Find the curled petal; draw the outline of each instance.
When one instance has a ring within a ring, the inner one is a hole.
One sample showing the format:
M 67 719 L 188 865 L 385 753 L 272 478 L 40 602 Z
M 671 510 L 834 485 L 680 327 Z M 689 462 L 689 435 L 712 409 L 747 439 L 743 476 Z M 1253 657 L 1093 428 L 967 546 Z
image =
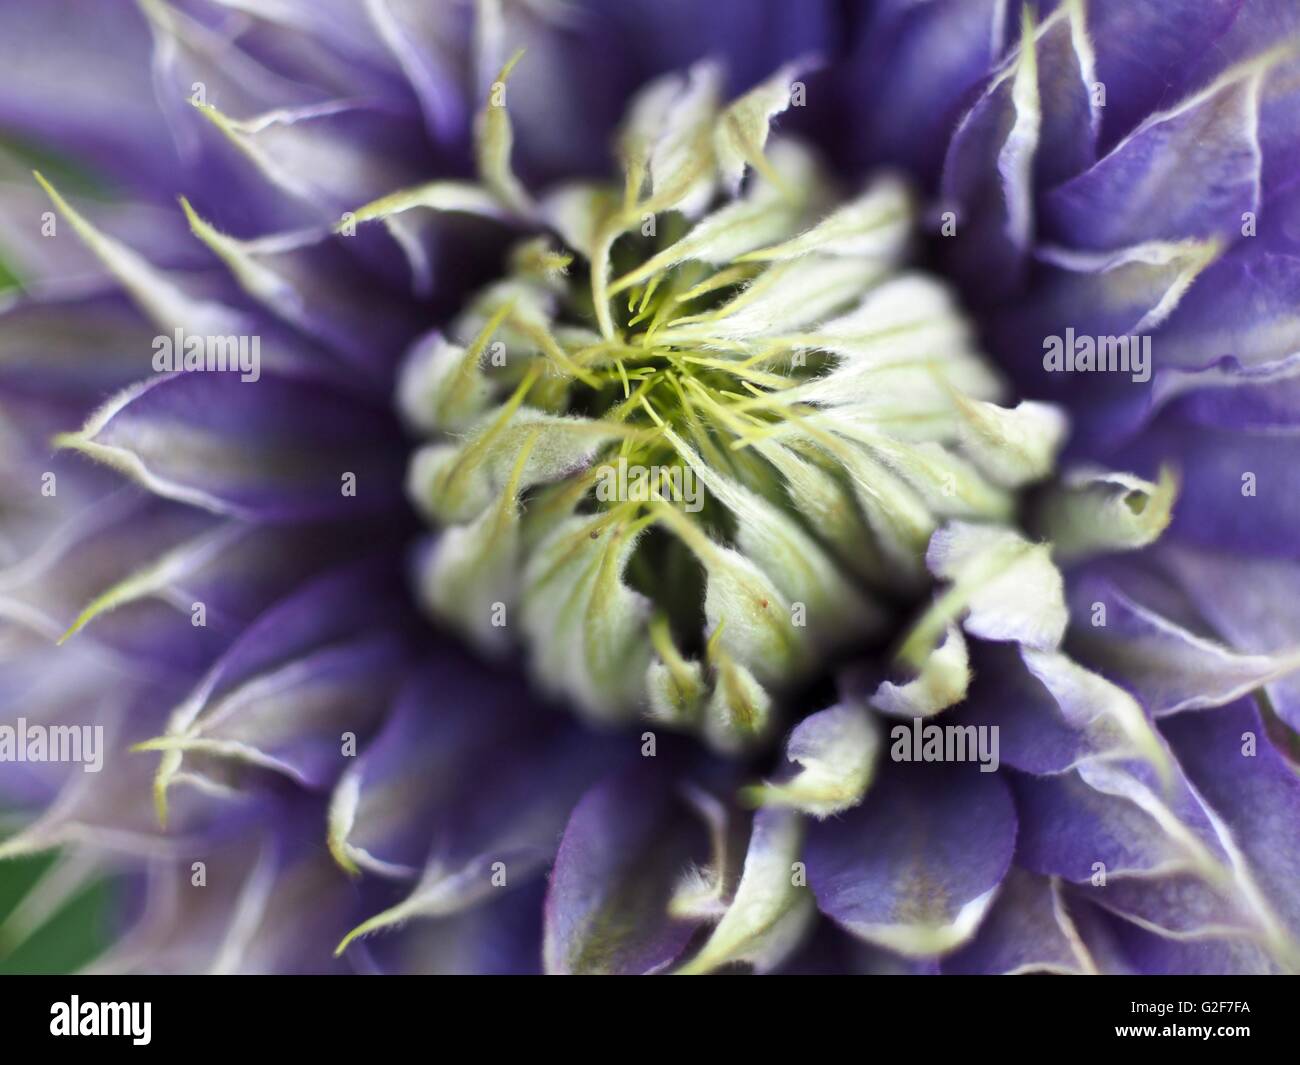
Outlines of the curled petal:
M 875 721 L 861 706 L 846 703 L 812 715 L 796 726 L 786 742 L 786 758 L 800 767 L 788 780 L 761 784 L 747 789 L 746 794 L 750 801 L 763 806 L 787 806 L 821 818 L 840 813 L 860 803 L 874 776 L 880 748 L 879 730 Z

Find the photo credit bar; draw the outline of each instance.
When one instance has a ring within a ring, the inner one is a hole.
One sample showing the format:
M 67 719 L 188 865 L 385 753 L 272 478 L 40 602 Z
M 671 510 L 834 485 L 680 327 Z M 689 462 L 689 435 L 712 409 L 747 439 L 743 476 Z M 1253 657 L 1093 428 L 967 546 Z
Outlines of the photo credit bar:
M 391 1053 L 439 1025 L 452 1035 L 491 996 L 494 1012 L 509 1013 L 511 1032 L 534 1032 L 559 1010 L 572 1009 L 572 991 L 553 981 L 524 987 L 517 981 L 488 988 L 467 978 L 410 976 L 377 981 L 281 976 L 238 978 L 154 976 L 71 976 L 5 980 L 0 1001 L 7 1061 L 35 1061 L 40 1053 L 77 1044 L 94 1053 L 112 1043 L 130 1052 L 153 1049 L 169 1054 L 198 1046 L 207 1055 L 236 1053 L 286 1040 L 300 1058 Z M 927 1053 L 968 1050 L 971 1032 L 979 1032 L 1006 1053 L 1067 1044 L 1073 1052 L 1136 1042 L 1212 1045 L 1221 1053 L 1258 1052 L 1288 1046 L 1294 1035 L 1294 984 L 1261 977 L 1141 977 L 1084 979 L 961 977 L 918 984 L 895 973 L 866 976 L 851 992 L 870 996 L 873 1015 L 922 1034 Z M 633 999 L 602 981 L 585 986 L 606 1026 L 639 1031 L 646 1015 L 688 1008 L 686 982 L 642 983 Z M 824 993 L 779 980 L 745 984 L 742 992 L 774 1010 L 812 1007 L 801 999 Z M 654 1026 L 650 1041 L 680 1047 L 680 1033 L 670 1036 L 666 1026 Z M 430 1016 L 430 998 L 439 1004 Z

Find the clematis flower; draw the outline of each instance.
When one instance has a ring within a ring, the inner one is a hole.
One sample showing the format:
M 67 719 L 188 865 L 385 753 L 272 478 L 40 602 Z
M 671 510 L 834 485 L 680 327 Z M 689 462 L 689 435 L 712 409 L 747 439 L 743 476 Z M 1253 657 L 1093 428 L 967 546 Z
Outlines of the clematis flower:
M 0 951 L 31 936 L 86 884 L 106 879 L 124 902 L 114 941 L 90 966 L 100 971 L 777 972 L 1272 972 L 1300 970 L 1300 612 L 1292 530 L 1300 17 L 1282 0 L 857 3 L 343 3 L 116 0 L 86 7 L 53 2 L 0 15 L 0 230 L 6 297 L 0 346 L 0 721 L 13 737 L 103 737 L 103 769 L 67 759 L 0 757 L 0 796 L 13 817 L 0 859 L 55 853 L 42 882 L 0 925 Z

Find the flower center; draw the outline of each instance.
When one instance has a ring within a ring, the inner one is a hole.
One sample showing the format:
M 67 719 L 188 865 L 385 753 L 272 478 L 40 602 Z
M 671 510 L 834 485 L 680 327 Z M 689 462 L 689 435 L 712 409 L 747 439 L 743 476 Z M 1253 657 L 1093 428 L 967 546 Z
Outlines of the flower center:
M 890 601 L 925 587 L 924 552 L 932 534 L 949 517 L 1005 522 L 1016 485 L 1048 472 L 1061 427 L 1034 410 L 995 408 L 998 386 L 950 295 L 935 279 L 903 269 L 914 215 L 908 190 L 887 175 L 843 199 L 808 150 L 791 141 L 764 142 L 790 72 L 720 109 L 716 74 L 702 67 L 644 90 L 621 137 L 624 186 L 568 184 L 533 202 L 489 151 L 504 118 L 489 106 L 480 122 L 483 195 L 539 232 L 513 249 L 507 275 L 477 294 L 445 333 L 429 336 L 411 353 L 398 389 L 404 415 L 434 438 L 413 457 L 407 481 L 412 499 L 439 529 L 420 560 L 420 592 L 432 612 L 490 651 L 524 648 L 540 684 L 590 717 L 618 722 L 639 715 L 703 734 L 716 748 L 741 749 L 773 726 L 774 697 L 844 649 L 881 635 Z M 469 202 L 466 190 L 432 185 L 362 209 L 369 218 L 410 206 Z

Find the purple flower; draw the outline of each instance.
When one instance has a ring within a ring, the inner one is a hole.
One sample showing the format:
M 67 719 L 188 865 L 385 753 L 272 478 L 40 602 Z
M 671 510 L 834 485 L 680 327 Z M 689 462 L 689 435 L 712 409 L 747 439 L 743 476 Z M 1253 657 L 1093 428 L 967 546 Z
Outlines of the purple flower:
M 1299 566 L 1291 535 L 1300 80 L 1300 18 L 1282 0 L 861 3 L 339 3 L 146 0 L 14 8 L 0 15 L 0 60 L 18 72 L 0 92 L 0 278 L 10 277 L 0 349 L 0 796 L 18 815 L 0 858 L 57 850 L 49 882 L 0 927 L 0 942 L 23 939 L 80 883 L 110 876 L 132 902 L 99 971 L 708 972 L 1270 972 L 1300 969 Z

